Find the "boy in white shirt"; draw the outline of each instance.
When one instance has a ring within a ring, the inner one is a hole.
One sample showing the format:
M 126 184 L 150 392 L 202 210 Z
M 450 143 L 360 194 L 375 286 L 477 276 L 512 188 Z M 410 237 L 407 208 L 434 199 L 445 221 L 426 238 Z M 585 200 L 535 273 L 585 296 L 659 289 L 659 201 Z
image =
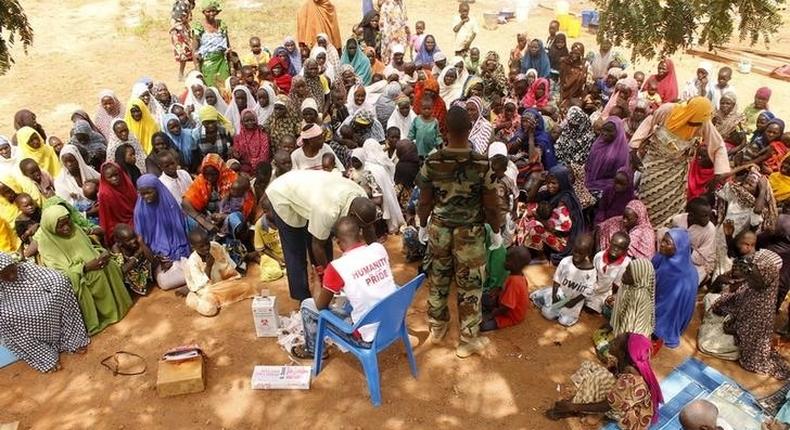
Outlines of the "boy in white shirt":
M 452 29 L 455 34 L 455 39 L 454 48 L 456 56 L 465 57 L 479 30 L 478 22 L 474 18 L 469 16 L 470 8 L 468 2 L 460 2 L 458 11 L 459 15 L 453 18 L 453 27 Z
M 608 248 L 600 251 L 593 257 L 593 263 L 597 273 L 597 278 L 593 294 L 585 300 L 585 306 L 590 309 L 598 313 L 602 312 L 604 303 L 608 297 L 612 295 L 614 285 L 619 285 L 627 267 L 630 263 L 631 259 L 627 254 L 630 244 L 630 238 L 627 233 L 620 231 L 613 235 Z
M 344 254 L 330 263 L 324 271 L 321 290 L 316 295 L 301 302 L 301 313 L 304 326 L 305 344 L 294 347 L 291 353 L 298 358 L 312 358 L 315 349 L 318 315 L 319 311 L 328 308 L 335 294 L 344 293 L 350 306 L 350 323 L 355 323 L 377 304 L 392 293 L 398 288 L 394 280 L 387 252 L 383 245 L 377 242 L 366 245 L 359 223 L 355 218 L 347 216 L 340 219 L 336 225 L 336 239 L 339 247 Z M 371 342 L 375 337 L 377 326 L 370 324 L 359 328 L 359 332 L 352 334 L 355 342 Z M 340 311 L 333 309 L 340 317 L 349 319 Z

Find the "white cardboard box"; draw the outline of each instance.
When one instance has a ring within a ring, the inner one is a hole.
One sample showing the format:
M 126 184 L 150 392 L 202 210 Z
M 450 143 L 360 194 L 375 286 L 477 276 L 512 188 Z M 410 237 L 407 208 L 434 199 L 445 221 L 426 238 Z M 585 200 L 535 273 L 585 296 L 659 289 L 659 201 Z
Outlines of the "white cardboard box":
M 279 325 L 277 309 L 276 296 L 255 296 L 252 302 L 252 311 L 257 337 L 277 337 Z
M 295 389 L 308 390 L 310 387 L 310 382 L 312 369 L 311 366 L 255 366 L 251 380 L 251 387 L 255 390 L 278 389 Z

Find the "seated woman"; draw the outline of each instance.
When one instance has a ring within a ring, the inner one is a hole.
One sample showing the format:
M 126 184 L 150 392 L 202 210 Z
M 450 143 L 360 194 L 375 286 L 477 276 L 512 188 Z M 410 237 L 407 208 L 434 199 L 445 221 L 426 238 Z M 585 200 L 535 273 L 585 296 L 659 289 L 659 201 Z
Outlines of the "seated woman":
M 790 154 L 783 159 L 783 160 L 778 171 L 773 173 L 769 177 L 769 181 L 773 195 L 776 201 L 777 205 L 781 208 L 781 212 L 787 213 L 790 206 Z
M 554 144 L 550 135 L 545 129 L 545 124 L 539 112 L 533 109 L 526 109 L 521 117 L 521 125 L 508 143 L 508 152 L 519 170 L 518 182 L 520 187 L 526 182 L 531 173 L 550 169 L 557 165 Z
M 0 298 L 0 330 L 3 334 L 3 343 L 15 355 L 40 372 L 53 372 L 59 369 L 59 352 L 82 352 L 90 342 L 75 296 L 69 281 L 56 271 L 36 265 L 31 262 L 16 262 L 10 254 L 0 253 L 0 291 L 4 292 Z
M 55 194 L 54 187 L 54 180 L 49 174 L 41 170 L 38 164 L 33 159 L 25 158 L 19 164 L 19 169 L 23 176 L 30 180 L 38 189 L 43 198 L 49 198 Z
M 736 282 L 729 292 L 724 293 L 712 306 L 713 313 L 723 316 L 729 315 L 730 319 L 724 325 L 724 333 L 733 334 L 740 353 L 739 362 L 744 369 L 755 373 L 766 374 L 781 380 L 790 379 L 790 366 L 782 356 L 771 346 L 775 316 L 775 303 L 779 283 L 782 260 L 775 252 L 763 249 L 736 260 L 730 275 Z
M 699 284 L 698 280 L 699 276 L 691 257 L 692 252 L 689 234 L 685 229 L 673 228 L 668 231 L 660 241 L 659 252 L 652 260 L 656 275 L 656 302 L 655 311 L 656 325 L 654 334 L 657 339 L 672 349 L 680 345 L 680 337 L 686 329 L 693 315 L 696 303 L 696 295 Z
M 255 110 L 245 109 L 240 114 L 240 123 L 241 127 L 238 133 L 234 138 L 234 143 L 232 151 L 234 158 L 238 159 L 241 165 L 241 171 L 250 176 L 254 174 L 259 164 L 266 162 L 270 162 L 272 153 L 268 134 L 258 123 L 258 116 Z
M 585 414 L 605 414 L 607 418 L 614 420 L 619 428 L 633 430 L 646 430 L 658 420 L 658 409 L 663 400 L 661 389 L 650 364 L 651 344 L 649 338 L 636 333 L 625 333 L 618 336 L 611 342 L 609 351 L 617 360 L 616 368 L 610 371 L 596 363 L 585 361 L 580 368 L 571 378 L 577 389 L 573 399 L 558 401 L 546 413 L 547 417 L 555 420 Z
M 598 231 L 598 249 L 607 249 L 611 238 L 617 231 L 624 231 L 628 232 L 630 239 L 629 249 L 627 255 L 633 258 L 639 258 L 652 259 L 656 250 L 656 238 L 655 231 L 650 223 L 647 212 L 646 206 L 639 200 L 632 200 L 626 205 L 622 216 L 616 216 L 608 219 L 597 225 Z
M 613 184 L 604 189 L 597 206 L 594 220 L 596 224 L 601 223 L 608 219 L 619 216 L 622 216 L 628 203 L 634 199 L 634 182 L 633 173 L 629 167 L 624 167 L 619 169 L 614 178 Z
M 518 224 L 516 236 L 516 245 L 525 246 L 550 254 L 551 261 L 556 264 L 571 253 L 572 244 L 578 234 L 584 230 L 584 224 L 581 207 L 572 187 L 569 169 L 563 165 L 557 165 L 548 172 L 541 174 L 539 180 L 535 181 L 528 191 L 526 210 Z M 545 191 L 538 190 L 545 184 Z
M 160 288 L 167 290 L 184 285 L 184 269 L 185 259 L 189 257 L 190 249 L 186 234 L 186 222 L 184 214 L 179 204 L 168 190 L 157 177 L 151 174 L 145 174 L 137 182 L 139 196 L 134 209 L 134 220 L 135 230 L 140 236 L 145 245 L 150 249 L 154 260 L 154 275 Z
M 55 194 L 74 206 L 80 201 L 86 198 L 83 191 L 83 186 L 85 181 L 94 180 L 99 180 L 100 174 L 85 162 L 77 147 L 70 145 L 64 145 L 60 153 L 59 157 L 63 167 L 58 175 L 54 180 Z
M 122 144 L 117 149 L 114 155 L 115 162 L 128 176 L 132 183 L 136 183 L 137 179 L 142 175 L 142 171 L 135 164 L 136 157 L 134 148 L 127 144 Z
M 17 196 L 22 193 L 29 194 L 38 205 L 42 201 L 37 187 L 25 178 L 18 174 L 14 174 L 12 170 L 4 170 L 0 172 L 0 251 L 7 252 L 15 252 L 19 249 L 20 241 L 14 230 L 15 219 L 20 215 L 20 211 L 16 205 Z
M 585 168 L 587 187 L 591 190 L 596 190 L 601 193 L 612 187 L 617 173 L 623 169 L 629 169 L 629 155 L 630 151 L 622 120 L 615 116 L 610 116 L 602 126 L 600 135 L 593 144 Z
M 132 300 L 124 285 L 120 267 L 110 258 L 110 254 L 105 249 L 94 245 L 86 234 L 80 229 L 75 227 L 66 208 L 60 205 L 56 205 L 44 209 L 40 228 L 34 236 L 43 265 L 63 272 L 69 279 L 78 299 L 87 331 L 89 335 L 95 335 L 108 326 L 121 320 L 132 306 Z
M 197 147 L 198 158 L 202 158 L 209 154 L 217 154 L 223 159 L 227 159 L 233 142 L 232 137 L 234 131 L 231 123 L 212 106 L 205 105 L 199 111 L 199 115 L 200 123 L 192 132 L 193 141 Z
M 105 233 L 106 245 L 111 246 L 113 242 L 113 232 L 115 225 L 122 223 L 133 225 L 133 212 L 136 199 L 136 189 L 126 172 L 115 163 L 107 161 L 102 166 L 98 196 L 99 206 L 99 217 L 100 225 Z

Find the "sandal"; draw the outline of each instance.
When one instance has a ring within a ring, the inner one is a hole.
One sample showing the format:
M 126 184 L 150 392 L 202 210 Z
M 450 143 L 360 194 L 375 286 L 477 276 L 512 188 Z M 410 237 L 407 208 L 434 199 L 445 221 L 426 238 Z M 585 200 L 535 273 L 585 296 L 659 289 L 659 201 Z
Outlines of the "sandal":
M 295 346 L 291 348 L 291 355 L 298 359 L 305 360 L 310 360 L 314 359 L 314 354 L 310 352 L 306 349 L 306 345 L 301 344 Z M 328 358 L 328 353 L 326 349 L 324 349 L 322 355 L 322 359 Z

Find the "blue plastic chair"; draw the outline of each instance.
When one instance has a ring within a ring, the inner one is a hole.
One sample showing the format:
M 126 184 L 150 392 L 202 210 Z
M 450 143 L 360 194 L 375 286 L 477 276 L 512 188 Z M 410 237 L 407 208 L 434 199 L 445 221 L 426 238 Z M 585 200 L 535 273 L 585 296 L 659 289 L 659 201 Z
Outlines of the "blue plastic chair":
M 398 339 L 402 340 L 407 353 L 412 375 L 417 378 L 417 367 L 409 339 L 405 322 L 406 313 L 412 301 L 417 289 L 425 280 L 425 275 L 421 274 L 385 298 L 371 309 L 353 326 L 340 318 L 328 310 L 323 310 L 319 313 L 313 371 L 316 377 L 321 371 L 325 337 L 329 337 L 335 343 L 352 352 L 361 362 L 367 381 L 371 400 L 374 406 L 380 406 L 381 402 L 380 371 L 379 373 L 377 354 L 392 345 Z M 375 338 L 371 343 L 350 341 L 351 336 L 359 327 L 374 323 L 379 323 Z M 345 332 L 345 337 L 339 334 Z

